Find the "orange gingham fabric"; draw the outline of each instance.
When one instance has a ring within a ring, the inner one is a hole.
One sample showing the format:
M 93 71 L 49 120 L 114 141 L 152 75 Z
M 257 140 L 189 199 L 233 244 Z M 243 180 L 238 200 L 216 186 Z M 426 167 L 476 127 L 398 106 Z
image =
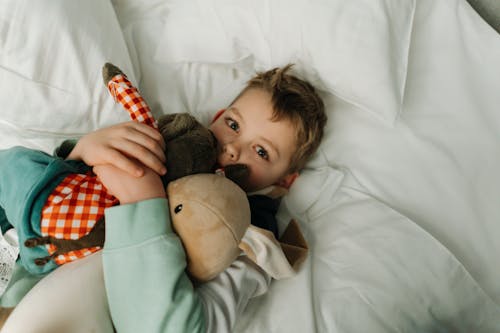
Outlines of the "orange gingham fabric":
M 138 91 L 131 83 L 124 74 L 120 74 L 113 77 L 108 83 L 108 89 L 116 102 L 120 103 L 129 113 L 131 117 L 131 119 L 148 125 L 156 129 L 159 129 L 150 109 Z
M 41 226 L 41 232 L 42 236 L 50 236 L 61 239 L 78 239 L 88 234 L 95 224 L 104 214 L 104 209 L 112 206 L 118 204 L 118 200 L 114 197 L 107 193 L 102 184 L 98 181 L 96 175 L 88 174 L 72 174 L 63 179 L 63 180 L 49 196 L 42 211 Z M 54 258 L 55 262 L 60 265 L 88 255 L 100 249 L 100 247 L 95 247 L 74 251 L 72 251 Z M 49 254 L 56 252 L 56 246 L 49 244 L 48 249 Z
M 64 179 L 49 196 L 42 210 L 41 231 L 42 236 L 50 236 L 61 239 L 78 239 L 88 234 L 95 224 L 104 214 L 105 208 L 118 204 L 118 199 L 108 194 L 95 175 L 90 174 L 71 174 Z M 113 77 L 108 83 L 108 89 L 117 102 L 125 108 L 133 120 L 144 123 L 156 129 L 158 127 L 150 109 L 135 87 L 131 83 L 125 75 L 121 74 Z M 53 260 L 59 265 L 81 258 L 99 250 L 100 246 L 69 252 L 58 256 Z M 56 246 L 48 244 L 48 254 L 53 254 L 56 250 Z

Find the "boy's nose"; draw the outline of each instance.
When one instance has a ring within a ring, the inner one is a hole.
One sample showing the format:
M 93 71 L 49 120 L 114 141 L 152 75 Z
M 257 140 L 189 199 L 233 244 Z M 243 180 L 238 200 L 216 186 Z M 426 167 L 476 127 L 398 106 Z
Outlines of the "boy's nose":
M 229 144 L 224 145 L 223 150 L 224 152 L 231 161 L 237 161 L 239 157 L 239 151 L 235 145 L 231 143 Z

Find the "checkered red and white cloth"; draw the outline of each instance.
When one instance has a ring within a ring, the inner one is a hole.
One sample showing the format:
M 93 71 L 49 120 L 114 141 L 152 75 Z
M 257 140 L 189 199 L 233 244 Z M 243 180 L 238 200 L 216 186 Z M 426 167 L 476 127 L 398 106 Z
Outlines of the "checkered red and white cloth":
M 121 74 L 113 77 L 108 83 L 108 89 L 113 97 L 115 98 L 115 101 L 119 103 L 129 112 L 131 119 L 151 126 L 156 129 L 158 128 L 157 124 L 149 107 L 137 90 L 127 78 L 125 75 Z
M 104 214 L 104 209 L 118 204 L 118 200 L 106 192 L 106 190 L 94 174 L 71 174 L 64 179 L 49 196 L 42 211 L 41 224 L 41 232 L 43 236 L 51 236 L 61 239 L 78 239 L 89 233 L 96 223 Z M 55 262 L 59 265 L 69 262 L 88 255 L 100 249 L 99 246 L 90 248 L 72 251 L 54 258 Z M 56 252 L 56 246 L 49 244 L 48 249 L 49 254 Z
M 104 214 L 105 208 L 110 207 L 119 203 L 117 199 L 106 192 L 106 190 L 93 173 L 87 174 L 72 174 L 67 176 L 55 189 L 49 196 L 42 210 L 41 227 L 41 236 L 50 236 L 61 239 L 78 239 L 89 233 L 96 223 Z M 107 85 L 111 94 L 129 113 L 133 120 L 147 124 L 157 129 L 157 124 L 149 107 L 136 89 L 124 74 L 113 76 Z M 99 246 L 75 251 L 71 251 L 53 259 L 59 265 L 81 258 L 99 250 Z M 53 254 L 56 250 L 55 245 L 48 245 L 48 253 Z

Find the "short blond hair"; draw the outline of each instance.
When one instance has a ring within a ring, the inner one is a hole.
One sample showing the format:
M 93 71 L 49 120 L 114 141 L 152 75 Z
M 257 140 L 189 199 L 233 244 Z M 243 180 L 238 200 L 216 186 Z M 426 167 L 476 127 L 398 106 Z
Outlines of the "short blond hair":
M 283 67 L 278 67 L 264 72 L 260 72 L 247 82 L 247 86 L 241 91 L 232 104 L 247 91 L 255 88 L 263 90 L 270 93 L 273 106 L 273 121 L 278 121 L 282 119 L 288 119 L 296 128 L 297 149 L 292 157 L 288 171 L 290 173 L 298 171 L 303 168 L 310 157 L 317 149 L 323 137 L 325 127 L 327 119 L 323 101 L 316 91 L 316 89 L 308 82 L 288 73 L 294 64 L 289 64 Z

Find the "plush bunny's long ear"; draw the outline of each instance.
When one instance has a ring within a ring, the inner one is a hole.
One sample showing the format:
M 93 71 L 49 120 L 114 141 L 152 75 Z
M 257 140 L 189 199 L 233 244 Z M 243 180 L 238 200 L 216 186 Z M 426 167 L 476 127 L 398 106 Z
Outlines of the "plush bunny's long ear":
M 158 130 L 158 126 L 149 107 L 135 86 L 130 82 L 125 74 L 116 66 L 110 63 L 106 63 L 102 69 L 102 74 L 104 82 L 108 88 L 109 91 L 117 103 L 121 104 L 123 107 L 129 114 L 132 120 L 143 123 L 152 127 Z
M 239 246 L 242 251 L 255 263 L 273 278 L 278 279 L 288 278 L 295 275 L 307 257 L 308 251 L 308 246 L 298 224 L 295 220 L 291 220 L 287 228 L 278 241 L 274 236 L 274 234 L 268 230 L 251 225 L 247 230 Z

